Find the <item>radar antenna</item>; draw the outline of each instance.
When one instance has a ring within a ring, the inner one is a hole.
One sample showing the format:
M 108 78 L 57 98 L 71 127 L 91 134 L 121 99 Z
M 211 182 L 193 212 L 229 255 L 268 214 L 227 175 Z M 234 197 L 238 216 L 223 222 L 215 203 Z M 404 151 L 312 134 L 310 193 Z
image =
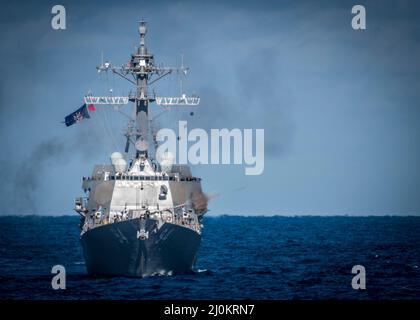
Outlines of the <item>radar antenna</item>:
M 111 91 L 109 96 L 95 96 L 90 92 L 83 97 L 86 104 L 101 105 L 125 105 L 132 101 L 135 105 L 135 116 L 127 126 L 125 152 L 128 152 L 130 143 L 134 144 L 136 148 L 136 158 L 143 156 L 148 158 L 149 146 L 149 104 L 154 102 L 158 105 L 165 107 L 172 106 L 198 106 L 201 99 L 197 96 L 187 96 L 183 91 L 183 77 L 188 73 L 189 68 L 184 65 L 184 57 L 182 53 L 181 58 L 181 65 L 179 68 L 169 67 L 162 65 L 156 65 L 154 61 L 154 55 L 148 52 L 145 42 L 145 38 L 147 31 L 146 22 L 143 20 L 139 22 L 138 30 L 140 37 L 140 42 L 138 46 L 128 62 L 120 67 L 114 67 L 109 60 L 103 62 L 103 52 L 101 55 L 101 65 L 96 67 L 98 73 L 107 72 L 111 72 L 126 80 L 135 86 L 135 90 L 127 96 L 113 96 Z M 177 97 L 158 96 L 154 93 L 149 95 L 149 87 L 166 76 L 176 72 L 181 76 L 180 85 L 181 95 Z M 130 140 L 132 136 L 135 136 L 135 141 Z

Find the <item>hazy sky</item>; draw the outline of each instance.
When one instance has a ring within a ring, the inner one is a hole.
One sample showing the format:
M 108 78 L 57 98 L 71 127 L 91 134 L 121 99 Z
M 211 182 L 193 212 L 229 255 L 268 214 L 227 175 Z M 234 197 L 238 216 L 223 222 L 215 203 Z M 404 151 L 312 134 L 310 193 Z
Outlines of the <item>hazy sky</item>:
M 67 128 L 61 123 L 66 115 L 82 105 L 82 96 L 90 89 L 99 94 L 112 87 L 116 93 L 127 93 L 129 86 L 114 76 L 98 76 L 94 67 L 99 64 L 101 52 L 116 65 L 125 64 L 138 41 L 137 24 L 143 16 L 148 22 L 147 42 L 157 61 L 177 66 L 182 52 L 191 72 L 185 83 L 186 91 L 199 93 L 203 106 L 190 118 L 188 110 L 175 111 L 163 117 L 163 124 L 172 119 L 188 119 L 190 128 L 265 128 L 265 170 L 262 176 L 245 176 L 243 166 L 199 166 L 193 168 L 194 173 L 203 178 L 204 191 L 221 195 L 210 203 L 211 214 L 420 214 L 420 4 L 415 1 L 198 1 L 1 1 L 0 20 L 0 142 L 1 214 L 31 213 L 44 214 L 66 214 L 72 212 L 73 198 L 81 194 L 81 176 L 90 174 L 94 164 L 106 162 L 115 145 L 123 149 L 122 129 L 110 110 L 80 124 Z M 364 4 L 367 11 L 367 30 L 357 32 L 351 28 L 351 7 L 356 4 Z M 59 31 L 51 29 L 51 7 L 63 3 L 67 12 L 67 29 Z M 177 92 L 178 80 L 176 76 L 155 87 L 163 95 Z M 105 119 L 111 127 L 112 134 L 103 127 Z

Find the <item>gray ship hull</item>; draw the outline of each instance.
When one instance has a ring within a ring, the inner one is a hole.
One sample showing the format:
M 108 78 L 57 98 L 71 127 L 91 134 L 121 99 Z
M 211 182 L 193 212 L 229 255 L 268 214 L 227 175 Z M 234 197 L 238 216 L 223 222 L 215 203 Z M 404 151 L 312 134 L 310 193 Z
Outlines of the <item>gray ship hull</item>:
M 99 276 L 130 276 L 141 277 L 159 274 L 180 274 L 191 273 L 194 265 L 201 238 L 199 234 L 193 230 L 182 226 L 170 223 L 165 223 L 158 229 L 156 220 L 136 218 L 104 225 L 89 230 L 80 237 L 88 274 Z M 149 233 L 145 240 L 138 239 L 138 232 L 142 229 Z

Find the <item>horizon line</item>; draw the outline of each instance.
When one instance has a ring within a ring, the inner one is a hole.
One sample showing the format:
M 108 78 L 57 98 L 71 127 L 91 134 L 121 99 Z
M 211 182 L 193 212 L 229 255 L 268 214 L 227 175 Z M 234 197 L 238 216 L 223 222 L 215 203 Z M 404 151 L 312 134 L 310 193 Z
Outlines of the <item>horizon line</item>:
M 209 213 L 204 215 L 207 218 L 214 218 L 230 216 L 231 217 L 420 217 L 420 213 L 402 213 L 404 214 L 388 213 L 378 214 L 372 213 L 350 214 L 337 213 L 325 214 L 315 213 L 311 213 L 281 214 L 283 213 L 275 214 L 266 214 L 262 213 L 258 214 L 249 214 L 227 213 Z M 53 214 L 26 213 L 12 214 L 4 214 L 0 213 L 0 218 L 3 217 L 81 217 L 73 213 Z

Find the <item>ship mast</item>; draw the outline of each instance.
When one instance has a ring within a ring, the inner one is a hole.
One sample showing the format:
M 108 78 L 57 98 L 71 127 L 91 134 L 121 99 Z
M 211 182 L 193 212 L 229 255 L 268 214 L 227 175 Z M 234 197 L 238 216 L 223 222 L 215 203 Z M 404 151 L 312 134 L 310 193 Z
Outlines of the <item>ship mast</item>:
M 125 152 L 128 152 L 128 148 L 131 141 L 130 137 L 135 135 L 136 158 L 143 157 L 148 157 L 149 147 L 149 104 L 156 101 L 157 104 L 167 107 L 172 106 L 196 106 L 200 103 L 200 98 L 195 96 L 189 98 L 181 92 L 181 97 L 163 97 L 149 96 L 148 87 L 159 80 L 173 72 L 185 75 L 189 69 L 182 64 L 180 68 L 176 68 L 159 66 L 155 66 L 154 61 L 154 56 L 148 52 L 145 43 L 145 38 L 147 31 L 146 23 L 143 19 L 139 24 L 138 30 L 140 35 L 140 43 L 135 53 L 132 54 L 129 62 L 121 67 L 113 67 L 109 61 L 103 63 L 97 68 L 99 72 L 108 72 L 108 69 L 136 86 L 135 94 L 125 97 L 95 97 L 90 94 L 85 96 L 85 103 L 116 105 L 122 104 L 126 104 L 130 101 L 135 103 L 135 115 L 136 128 L 126 133 L 127 141 Z
M 140 40 L 140 45 L 137 51 L 137 54 L 132 55 L 131 62 L 131 66 L 138 69 L 136 76 L 137 86 L 136 109 L 136 119 L 139 131 L 136 137 L 136 144 L 137 150 L 136 159 L 139 155 L 143 155 L 147 157 L 149 121 L 148 116 L 148 106 L 149 102 L 148 93 L 148 78 L 151 71 L 147 68 L 153 65 L 153 55 L 147 53 L 147 49 L 145 45 L 145 37 L 147 30 L 145 21 L 141 21 L 139 26 Z

